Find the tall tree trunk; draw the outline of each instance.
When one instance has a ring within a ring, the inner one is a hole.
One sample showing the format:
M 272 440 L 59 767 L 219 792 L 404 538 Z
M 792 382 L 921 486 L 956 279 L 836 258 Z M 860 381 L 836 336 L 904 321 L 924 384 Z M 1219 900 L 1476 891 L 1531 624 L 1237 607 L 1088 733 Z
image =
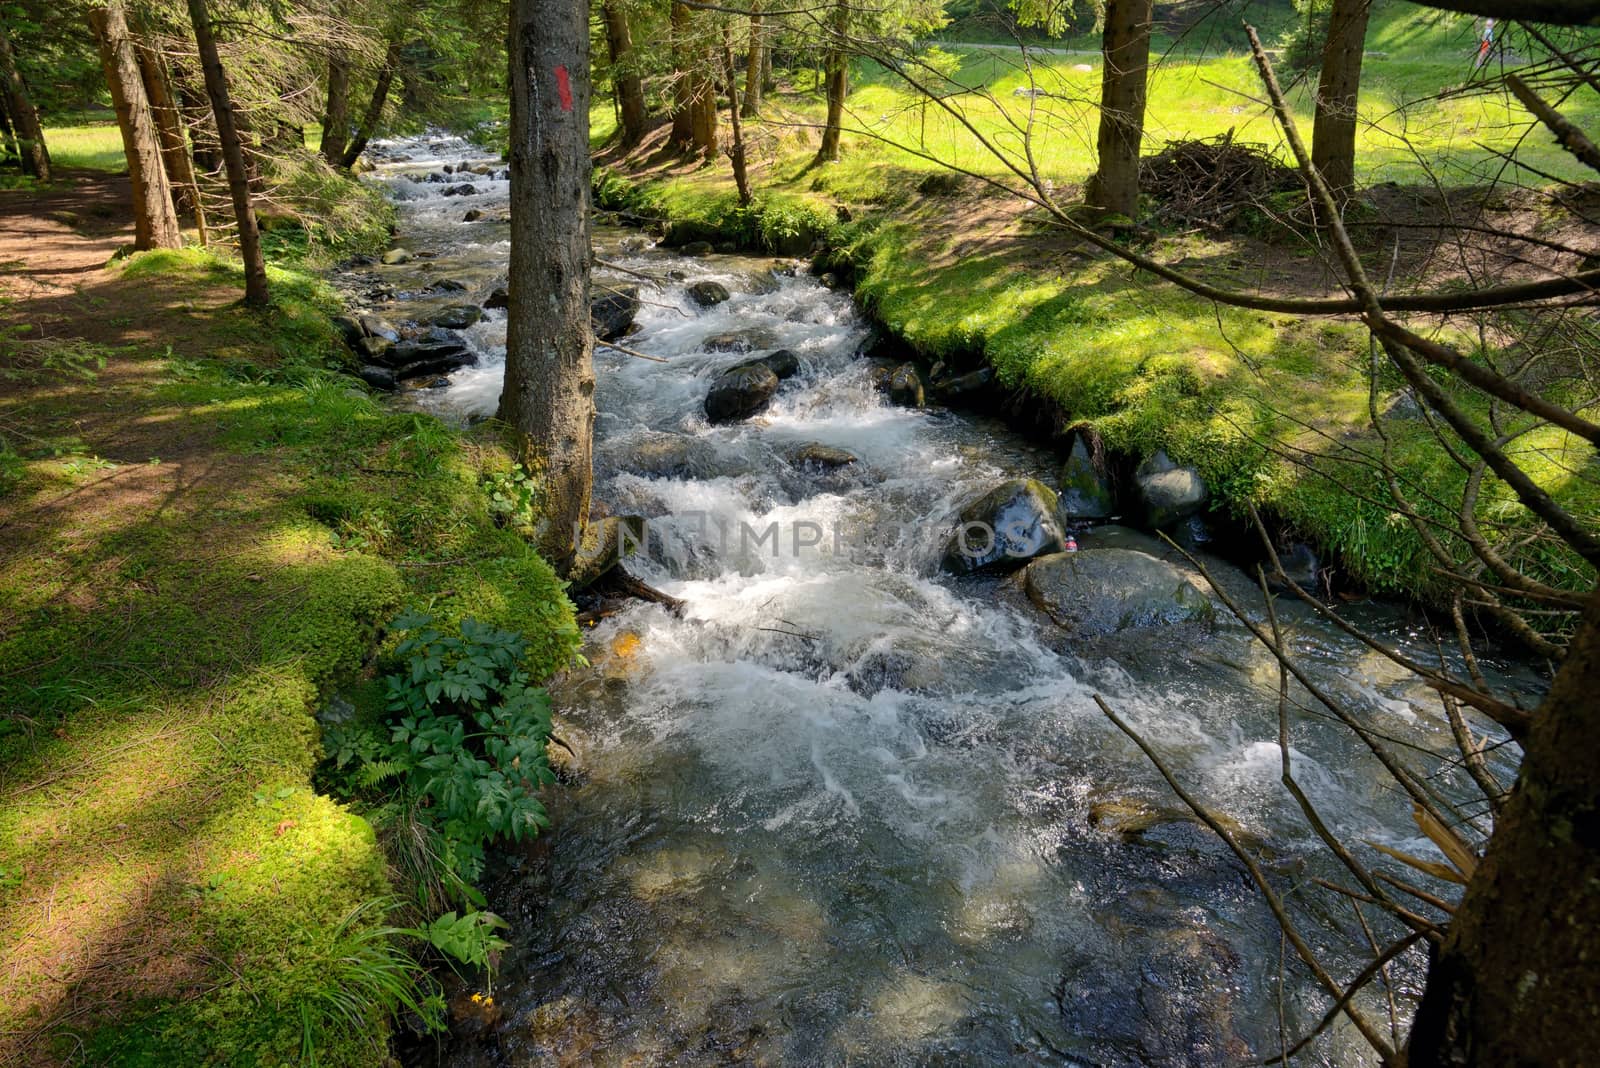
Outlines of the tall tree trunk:
M 759 2 L 751 3 L 749 35 L 749 45 L 746 58 L 745 91 L 741 112 L 744 117 L 754 117 L 759 114 L 762 92 L 763 43 L 762 38 L 762 15 Z M 730 94 L 734 91 L 730 84 Z
M 730 28 L 724 23 L 723 32 L 723 62 L 726 80 L 732 135 L 732 141 L 729 154 L 740 204 L 746 205 L 752 202 L 748 179 L 736 78 L 736 69 L 734 63 Z
M 848 90 L 848 59 L 845 47 L 849 27 L 850 7 L 842 0 L 835 5 L 831 21 L 831 37 L 825 59 L 827 114 L 820 148 L 814 160 L 819 163 L 839 160 L 843 109 Z
M 5 98 L 5 106 L 12 126 L 24 173 L 45 181 L 51 180 L 51 164 L 42 127 L 25 82 L 17 65 L 14 50 L 4 27 L 0 24 L 0 80 L 4 81 L 0 89 Z
M 761 90 L 763 94 L 771 93 L 777 88 L 773 71 L 773 56 L 770 42 L 764 41 L 762 51 Z
M 697 55 L 691 75 L 691 93 L 690 108 L 693 151 L 706 161 L 714 160 L 718 151 L 718 91 L 714 71 L 716 62 L 710 50 L 703 50 Z
M 511 241 L 506 370 L 497 415 L 509 424 L 514 452 L 540 488 L 542 515 L 535 539 L 537 549 L 563 576 L 570 571 L 587 521 L 592 487 L 592 438 L 595 415 L 589 296 L 591 254 L 589 212 L 591 166 L 589 152 L 590 63 L 588 6 L 564 0 L 512 0 L 509 38 L 511 97 Z
M 0 153 L 7 157 L 17 157 L 20 163 L 21 156 L 20 151 L 15 135 L 4 93 L 0 91 Z
M 630 26 L 626 9 L 620 0 L 606 0 L 603 6 L 612 79 L 615 87 L 620 114 L 620 125 L 623 146 L 632 147 L 642 140 L 646 131 L 646 108 L 641 78 L 636 67 Z
M 177 208 L 192 215 L 201 244 L 207 244 L 207 234 L 202 201 L 180 114 L 174 101 L 164 60 L 160 52 L 143 41 L 135 41 L 135 47 L 144 86 L 160 142 L 163 163 L 174 197 Z
M 1085 191 L 1088 203 L 1131 220 L 1137 217 L 1139 189 L 1139 165 L 1145 109 L 1152 15 L 1152 0 L 1107 0 L 1104 18 L 1101 114 L 1098 133 L 1098 166 Z
M 1371 0 L 1333 0 L 1317 93 L 1313 130 L 1312 161 L 1342 206 L 1353 192 L 1357 122 L 1357 106 L 1364 46 Z
M 342 164 L 346 169 L 353 167 L 360 157 L 379 125 L 400 57 L 400 45 L 398 41 L 391 41 L 386 52 L 383 66 L 378 75 L 369 104 L 354 138 L 350 142 L 343 155 Z
M 201 174 L 212 175 L 222 167 L 220 147 L 217 142 L 215 126 L 208 102 L 203 97 L 203 89 L 192 80 L 192 72 L 181 63 L 174 61 L 170 66 L 180 114 L 189 134 L 195 168 Z
M 1591 594 L 1583 620 L 1549 692 L 1532 721 L 1513 794 L 1496 820 L 1494 832 L 1451 922 L 1447 939 L 1434 957 L 1408 1042 L 1409 1067 L 1589 1064 L 1600 1044 L 1600 897 L 1600 762 L 1594 758 L 1600 723 L 1600 593 Z
M 348 57 L 340 51 L 330 55 L 324 114 L 319 152 L 331 166 L 341 166 L 349 138 L 349 93 L 350 69 Z
M 245 273 L 245 304 L 261 308 L 269 302 L 269 294 L 265 266 L 252 199 L 249 174 L 225 74 L 219 56 L 205 0 L 186 0 L 195 35 L 206 88 L 213 112 L 237 224 L 239 245 Z
M 686 6 L 673 0 L 670 7 L 670 35 L 674 77 L 673 88 L 672 124 L 668 144 L 685 151 L 693 144 L 694 135 L 691 108 L 694 93 L 692 81 L 689 40 L 691 14 Z
M 182 239 L 162 154 L 162 148 L 127 23 L 124 0 L 112 0 L 105 7 L 89 11 L 87 17 L 96 36 L 125 151 L 131 181 L 135 222 L 135 248 L 142 250 L 180 247 Z

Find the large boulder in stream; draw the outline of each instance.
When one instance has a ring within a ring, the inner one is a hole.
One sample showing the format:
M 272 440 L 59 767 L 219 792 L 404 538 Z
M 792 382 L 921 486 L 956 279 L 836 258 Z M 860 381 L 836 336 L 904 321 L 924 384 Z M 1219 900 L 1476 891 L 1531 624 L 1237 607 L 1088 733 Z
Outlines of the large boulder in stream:
M 943 567 L 954 573 L 1016 569 L 1034 557 L 1061 552 L 1065 546 L 1065 536 L 1057 515 L 1057 495 L 1043 484 L 1034 479 L 1017 479 L 1000 484 L 964 506 L 958 514 L 958 528 L 945 549 Z
M 790 378 L 799 372 L 800 364 L 798 356 L 792 350 L 782 349 L 765 356 L 742 362 L 729 369 L 729 371 L 739 370 L 747 367 L 758 366 L 767 368 L 781 380 Z
M 465 345 L 457 341 L 443 340 L 417 340 L 400 342 L 387 352 L 382 364 L 394 370 L 396 379 L 401 380 L 446 374 L 476 363 L 476 357 Z
M 641 305 L 638 286 L 629 285 L 609 289 L 592 298 L 590 306 L 591 323 L 596 336 L 605 341 L 613 341 L 624 336 L 633 323 Z
M 1172 462 L 1163 449 L 1159 450 L 1141 464 L 1135 473 L 1135 484 L 1146 522 L 1152 529 L 1166 527 L 1197 514 L 1207 505 L 1208 490 L 1199 473 L 1193 467 L 1181 467 Z
M 704 403 L 704 410 L 709 421 L 713 423 L 726 423 L 745 419 L 765 409 L 779 386 L 779 377 L 769 368 L 760 364 L 747 364 L 721 374 L 713 383 Z
M 728 289 L 720 283 L 708 280 L 703 280 L 694 283 L 689 286 L 687 291 L 692 300 L 702 307 L 711 307 L 731 299 L 731 295 Z
M 1114 498 L 1107 478 L 1095 462 L 1084 436 L 1078 433 L 1060 476 L 1061 490 L 1059 495 L 1062 517 L 1069 520 L 1100 520 L 1110 518 L 1114 513 Z
M 461 303 L 447 306 L 432 318 L 432 325 L 445 329 L 458 330 L 467 328 L 482 319 L 482 311 L 477 305 Z
M 893 369 L 886 380 L 885 388 L 891 403 L 904 407 L 919 408 L 924 407 L 926 400 L 925 387 L 918 369 L 912 363 L 904 363 Z
M 1028 599 L 1062 628 L 1082 637 L 1095 637 L 1133 628 L 1210 621 L 1215 613 L 1210 600 L 1179 568 L 1146 553 L 1121 548 L 1097 548 L 1046 556 L 1029 563 L 1021 579 Z

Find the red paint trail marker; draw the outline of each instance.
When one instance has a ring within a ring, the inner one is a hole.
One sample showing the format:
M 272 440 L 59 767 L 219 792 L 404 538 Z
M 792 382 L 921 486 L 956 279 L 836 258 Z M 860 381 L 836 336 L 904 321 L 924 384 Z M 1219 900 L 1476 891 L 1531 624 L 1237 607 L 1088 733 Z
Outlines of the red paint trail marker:
M 573 101 L 568 70 L 565 65 L 556 65 L 555 74 L 560 105 L 563 111 L 570 113 L 573 109 Z

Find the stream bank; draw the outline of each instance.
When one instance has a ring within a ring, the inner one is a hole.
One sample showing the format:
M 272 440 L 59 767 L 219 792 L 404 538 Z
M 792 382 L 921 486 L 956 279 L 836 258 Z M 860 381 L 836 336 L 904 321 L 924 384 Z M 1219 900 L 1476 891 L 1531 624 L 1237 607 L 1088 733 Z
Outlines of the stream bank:
M 1298 881 L 1333 869 L 1278 783 L 1274 670 L 1264 652 L 1163 545 L 1116 524 L 1070 524 L 1081 550 L 1005 574 L 947 569 L 952 516 L 1003 484 L 1060 486 L 1060 457 L 984 414 L 893 404 L 876 386 L 869 325 L 848 296 L 792 263 L 696 248 L 690 257 L 604 226 L 596 234 L 600 286 L 620 288 L 651 276 L 626 344 L 665 363 L 597 348 L 596 503 L 605 513 L 643 517 L 649 536 L 628 567 L 684 604 L 680 614 L 639 603 L 603 620 L 586 635 L 590 666 L 552 687 L 570 760 L 537 851 L 507 853 L 489 900 L 513 925 L 495 988 L 496 1014 L 457 1035 L 450 1063 L 954 1063 L 1233 1064 L 1275 1049 L 1278 930 L 1229 852 L 1176 807 L 1160 778 L 1093 705 L 1102 694 L 1249 840 L 1277 878 Z M 393 145 L 376 175 L 399 201 L 405 263 L 373 264 L 345 279 L 351 292 L 382 294 L 421 328 L 450 302 L 487 303 L 505 270 L 504 181 L 473 181 L 473 193 L 443 196 L 442 166 L 477 165 L 472 147 L 444 138 Z M 1280 618 L 1314 679 L 1384 730 L 1442 754 L 1451 745 L 1448 725 L 1424 688 L 1298 604 L 1279 605 Z M 1347 734 L 1306 707 L 1292 717 L 1295 774 L 1342 835 L 1426 855 L 1431 849 L 1369 755 Z M 493 308 L 451 334 L 471 351 L 471 364 L 407 394 L 406 402 L 463 422 L 493 409 L 504 361 L 504 317 Z M 716 382 L 750 359 L 786 366 L 792 366 L 751 417 L 721 421 L 706 405 Z M 1353 605 L 1352 617 L 1403 649 L 1430 649 L 1426 634 L 1384 605 Z M 1292 1030 L 1309 1025 L 1325 1007 L 1308 980 L 1292 972 L 1281 985 Z M 1313 916 L 1335 968 L 1359 969 L 1360 950 L 1337 917 Z M 1362 1043 L 1336 1025 L 1317 1042 L 1330 1063 L 1366 1064 Z M 1510 690 L 1536 695 L 1540 680 L 1515 661 L 1488 663 Z M 1251 588 L 1243 572 L 1206 557 L 1229 589 Z M 1422 961 L 1406 958 L 1395 981 L 1414 984 Z M 1166 607 L 1142 598 L 1166 586 Z

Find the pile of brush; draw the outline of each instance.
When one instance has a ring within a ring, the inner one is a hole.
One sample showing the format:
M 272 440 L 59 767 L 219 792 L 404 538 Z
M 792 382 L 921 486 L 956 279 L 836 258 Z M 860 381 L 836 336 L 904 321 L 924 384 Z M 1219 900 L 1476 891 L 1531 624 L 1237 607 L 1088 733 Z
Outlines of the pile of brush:
M 1246 209 L 1263 206 L 1274 195 L 1302 188 L 1298 172 L 1280 162 L 1266 145 L 1236 141 L 1232 130 L 1213 139 L 1170 141 L 1161 153 L 1141 160 L 1140 175 L 1141 191 L 1154 201 L 1156 217 L 1165 222 L 1221 231 L 1231 229 Z

